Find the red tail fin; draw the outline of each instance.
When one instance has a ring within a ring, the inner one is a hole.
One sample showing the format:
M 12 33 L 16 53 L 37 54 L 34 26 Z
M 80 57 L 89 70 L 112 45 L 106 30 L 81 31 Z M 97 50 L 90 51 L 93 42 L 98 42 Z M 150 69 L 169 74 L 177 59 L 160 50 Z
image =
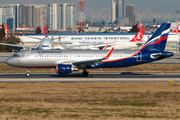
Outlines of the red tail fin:
M 142 29 L 143 27 L 143 22 L 141 22 L 139 26 L 137 26 L 138 29 Z
M 135 36 L 132 40 L 129 41 L 132 42 L 142 42 L 143 41 L 143 37 L 145 32 L 145 29 L 141 29 Z
M 10 27 L 7 27 L 5 30 L 5 35 L 9 35 L 8 34 Z
M 174 29 L 173 33 L 180 33 L 180 23 L 175 30 Z
M 46 30 L 46 26 L 44 26 L 41 33 L 44 34 L 45 34 Z
M 48 18 L 46 18 L 46 37 L 48 37 Z

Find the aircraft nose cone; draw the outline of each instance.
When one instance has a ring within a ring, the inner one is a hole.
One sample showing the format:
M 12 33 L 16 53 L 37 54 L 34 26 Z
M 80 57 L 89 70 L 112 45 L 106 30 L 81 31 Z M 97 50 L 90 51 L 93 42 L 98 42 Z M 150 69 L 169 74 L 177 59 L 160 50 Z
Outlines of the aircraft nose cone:
M 10 59 L 8 59 L 4 62 L 9 65 L 10 65 Z

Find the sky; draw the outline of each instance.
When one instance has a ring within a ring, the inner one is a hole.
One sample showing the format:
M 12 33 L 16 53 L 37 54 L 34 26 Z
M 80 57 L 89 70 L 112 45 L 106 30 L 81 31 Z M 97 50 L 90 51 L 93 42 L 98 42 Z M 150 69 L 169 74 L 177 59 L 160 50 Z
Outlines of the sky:
M 166 12 L 167 13 L 174 13 L 175 15 L 175 11 L 180 9 L 180 0 L 124 0 L 125 2 L 125 4 L 133 4 L 137 5 L 138 11 L 141 10 L 148 11 L 148 9 L 149 7 L 151 12 L 162 13 Z M 111 0 L 87 0 L 88 2 L 85 8 L 99 9 L 106 8 L 111 8 Z M 80 0 L 31 0 L 31 3 L 34 4 L 45 4 L 45 5 L 53 3 L 75 3 L 77 7 Z M 29 0 L 0 0 L 0 4 L 29 4 Z

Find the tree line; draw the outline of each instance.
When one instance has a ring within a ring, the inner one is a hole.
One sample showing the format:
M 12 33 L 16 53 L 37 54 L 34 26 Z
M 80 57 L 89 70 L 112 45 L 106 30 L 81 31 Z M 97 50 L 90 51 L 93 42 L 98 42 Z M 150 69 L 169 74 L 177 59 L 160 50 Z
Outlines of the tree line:
M 4 24 L 2 24 L 2 28 L 0 30 L 0 43 L 5 43 L 14 44 L 18 44 L 21 42 L 19 40 L 21 39 L 17 38 L 16 37 L 11 35 L 7 37 L 5 35 L 5 31 Z M 17 47 L 8 46 L 0 45 L 0 52 L 6 52 L 11 51 L 17 48 Z

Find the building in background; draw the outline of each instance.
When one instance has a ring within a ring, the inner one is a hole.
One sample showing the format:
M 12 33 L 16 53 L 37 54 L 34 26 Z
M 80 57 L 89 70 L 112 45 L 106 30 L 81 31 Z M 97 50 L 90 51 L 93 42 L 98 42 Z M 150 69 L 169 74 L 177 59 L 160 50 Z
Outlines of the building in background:
M 128 4 L 124 5 L 124 0 L 112 0 L 112 9 L 111 14 L 112 12 L 111 17 L 111 22 L 117 25 L 123 26 L 128 25 L 132 26 L 132 25 L 137 23 L 137 6 L 136 6 L 132 4 Z
M 126 4 L 125 7 L 125 17 L 129 19 L 130 26 L 132 26 L 132 25 L 137 23 L 137 6 L 133 4 Z
M 111 22 L 113 23 L 116 19 L 116 4 L 115 0 L 112 0 L 112 4 L 111 15 Z
M 17 5 L 17 11 L 18 15 L 17 13 L 18 20 L 17 18 L 18 23 L 17 27 L 25 26 L 28 27 L 36 27 L 40 26 L 41 28 L 45 26 L 46 24 L 46 18 L 47 10 L 47 6 L 43 5 L 38 5 L 30 4 L 32 5 L 26 4 L 21 4 Z
M 47 8 L 47 15 L 49 19 L 49 22 L 48 22 L 50 26 L 48 27 L 52 30 L 76 30 L 76 19 L 75 8 L 75 4 L 71 3 L 65 3 L 61 4 L 53 3 L 54 4 L 49 4 Z
M 24 27 L 38 27 L 38 26 L 42 27 L 46 25 L 46 24 L 47 6 L 43 5 L 38 5 L 20 4 L 3 4 L 5 5 L 0 5 L 0 24 L 6 24 L 12 29 L 18 28 L 23 26 Z
M 124 18 L 124 0 L 117 0 L 116 6 L 117 12 L 116 11 L 116 16 L 117 20 L 119 18 Z
M 4 5 L 0 5 L 0 22 L 1 26 L 3 24 L 5 24 L 11 28 L 9 29 L 11 29 L 15 28 L 16 20 L 17 16 L 16 11 L 17 8 L 15 4 L 2 4 Z
M 118 18 L 117 21 L 118 24 L 116 25 L 121 26 L 129 26 L 129 19 L 127 18 Z
M 116 21 L 115 20 L 122 18 L 124 18 L 124 0 L 112 0 L 112 10 L 111 14 L 112 12 L 111 17 L 112 23 Z
M 32 10 L 33 16 L 32 14 L 33 21 L 33 25 L 31 26 L 36 27 L 40 26 L 42 29 L 46 24 L 47 10 L 47 6 L 42 4 L 43 5 L 33 5 L 33 12 Z

